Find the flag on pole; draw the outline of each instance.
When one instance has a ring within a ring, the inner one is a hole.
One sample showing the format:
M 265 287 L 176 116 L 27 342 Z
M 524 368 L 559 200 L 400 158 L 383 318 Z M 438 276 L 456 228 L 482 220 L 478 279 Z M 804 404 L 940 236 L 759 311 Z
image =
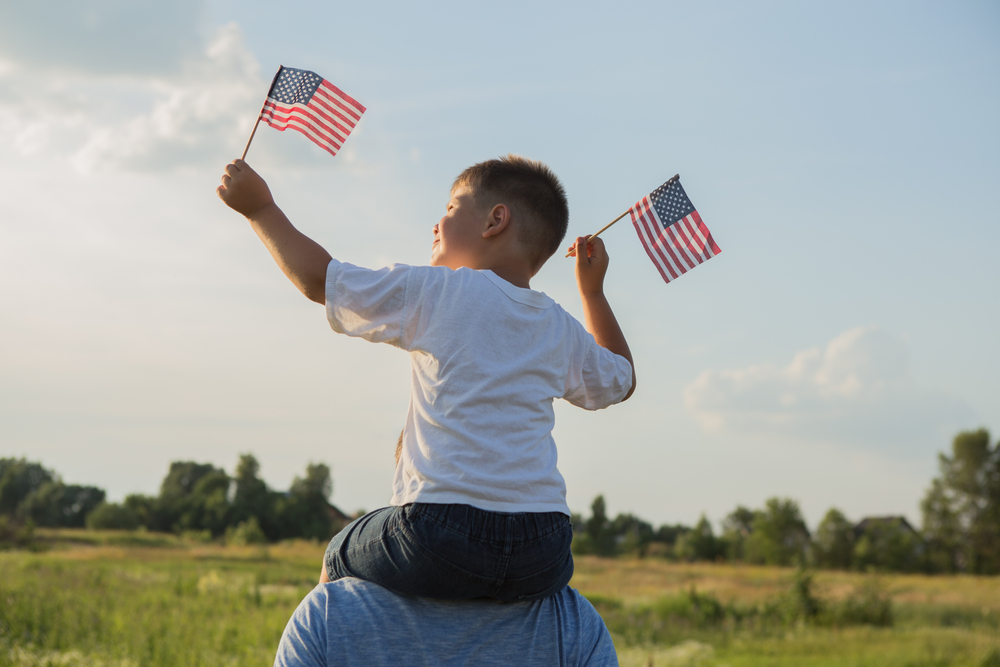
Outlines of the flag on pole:
M 679 182 L 679 177 L 675 176 L 636 203 L 629 211 L 634 226 L 644 248 L 665 282 L 669 283 L 697 265 L 715 256 L 721 251 Z
M 260 116 L 268 125 L 281 131 L 290 128 L 300 132 L 333 156 L 337 153 L 365 111 L 365 107 L 314 72 L 286 67 L 280 67 L 269 91 Z

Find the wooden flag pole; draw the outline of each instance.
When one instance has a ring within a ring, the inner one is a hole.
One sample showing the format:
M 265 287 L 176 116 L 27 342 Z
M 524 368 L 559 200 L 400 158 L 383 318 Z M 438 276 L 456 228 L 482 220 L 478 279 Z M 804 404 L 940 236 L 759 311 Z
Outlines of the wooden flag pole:
M 283 65 L 279 65 L 279 69 L 276 73 L 268 90 L 267 96 L 265 96 L 265 100 L 261 108 L 251 134 L 242 155 L 240 159 L 244 161 L 251 143 L 255 135 L 256 130 L 262 117 L 263 112 L 267 102 L 267 98 L 270 94 L 278 77 L 283 69 Z
M 587 242 L 598 236 L 620 220 L 627 215 L 632 210 L 630 209 L 622 214 L 606 225 L 597 232 L 587 237 Z M 675 182 L 679 179 L 679 173 L 664 183 L 662 187 L 667 186 Z M 575 248 L 567 253 L 566 258 L 574 256 L 575 252 Z
M 630 212 L 626 211 L 611 222 L 606 225 L 596 233 L 589 235 L 586 239 L 588 243 L 617 222 L 624 217 Z M 565 257 L 567 258 L 575 255 L 575 246 L 574 249 L 570 250 Z

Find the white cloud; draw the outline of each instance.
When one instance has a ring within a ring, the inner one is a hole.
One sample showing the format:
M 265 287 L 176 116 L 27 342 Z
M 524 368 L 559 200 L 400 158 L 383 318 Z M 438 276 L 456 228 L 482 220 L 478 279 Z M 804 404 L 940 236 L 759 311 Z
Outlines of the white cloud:
M 71 75 L 40 71 L 19 63 L 0 68 L 0 84 L 7 90 L 0 94 L 0 142 L 5 142 L 21 156 L 44 155 L 65 158 L 80 172 L 106 168 L 146 171 L 155 171 L 193 165 L 225 163 L 245 142 L 266 89 L 258 62 L 245 47 L 239 27 L 232 23 L 219 29 L 202 54 L 185 62 L 175 75 L 138 76 L 90 72 Z
M 42 71 L 82 72 L 112 74 L 143 74 L 176 72 L 182 63 L 200 49 L 199 24 L 205 5 L 204 0 L 81 0 L 32 0 L 28 2 L 5 2 L 0 10 L 0 51 L 8 58 Z
M 82 171 L 109 164 L 149 170 L 207 159 L 221 163 L 235 152 L 249 132 L 254 115 L 266 89 L 257 61 L 244 47 L 240 30 L 236 24 L 229 24 L 219 30 L 202 58 L 187 65 L 181 77 L 174 81 L 152 81 L 150 87 L 155 99 L 151 110 L 133 117 L 122 124 L 97 124 L 91 131 L 87 140 L 72 158 Z
M 962 401 L 945 393 L 918 388 L 910 372 L 907 351 L 903 342 L 876 328 L 862 327 L 846 331 L 829 342 L 824 349 L 814 348 L 798 352 L 786 367 L 764 364 L 734 370 L 706 371 L 684 389 L 684 404 L 706 431 L 721 433 L 761 433 L 807 441 L 870 447 L 893 453 L 923 454 L 941 447 L 955 430 L 973 424 L 973 411 Z

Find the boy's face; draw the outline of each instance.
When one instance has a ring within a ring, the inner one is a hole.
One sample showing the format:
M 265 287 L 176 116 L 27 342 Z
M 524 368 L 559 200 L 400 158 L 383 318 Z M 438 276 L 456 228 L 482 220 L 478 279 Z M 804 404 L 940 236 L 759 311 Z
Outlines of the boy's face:
M 430 266 L 445 266 L 452 269 L 457 269 L 463 267 L 476 268 L 477 250 L 483 239 L 482 234 L 486 224 L 486 215 L 477 204 L 467 187 L 461 186 L 452 191 L 445 216 L 433 227 L 434 238 Z

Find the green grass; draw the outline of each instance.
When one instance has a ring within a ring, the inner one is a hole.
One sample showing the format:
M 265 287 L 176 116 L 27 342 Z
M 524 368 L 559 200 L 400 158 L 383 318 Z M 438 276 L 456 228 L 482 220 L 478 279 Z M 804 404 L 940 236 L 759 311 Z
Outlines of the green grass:
M 794 570 L 713 564 L 671 564 L 663 560 L 577 558 L 577 573 L 572 583 L 596 605 L 612 632 L 622 665 L 703 666 L 929 667 L 934 666 L 1000 667 L 1000 578 L 887 575 L 875 578 L 855 573 L 819 572 L 805 586 Z M 83 667 L 203 665 L 271 665 L 282 629 L 301 598 L 316 584 L 324 545 L 304 542 L 258 547 L 225 547 L 156 534 L 77 531 L 39 531 L 36 551 L 0 551 L 0 665 Z
M 77 539 L 74 547 L 42 553 L 0 553 L 0 665 L 68 664 L 207 665 L 271 665 L 280 635 L 295 606 L 317 582 L 320 547 L 293 545 L 269 550 L 187 546 L 178 542 L 166 548 L 124 546 L 80 546 Z
M 578 559 L 575 584 L 600 611 L 612 633 L 622 665 L 710 666 L 922 667 L 943 666 L 1000 667 L 1000 578 L 862 574 L 835 572 L 816 573 L 806 591 L 796 584 L 801 575 L 788 569 L 711 564 L 673 564 L 660 561 L 582 559 Z

